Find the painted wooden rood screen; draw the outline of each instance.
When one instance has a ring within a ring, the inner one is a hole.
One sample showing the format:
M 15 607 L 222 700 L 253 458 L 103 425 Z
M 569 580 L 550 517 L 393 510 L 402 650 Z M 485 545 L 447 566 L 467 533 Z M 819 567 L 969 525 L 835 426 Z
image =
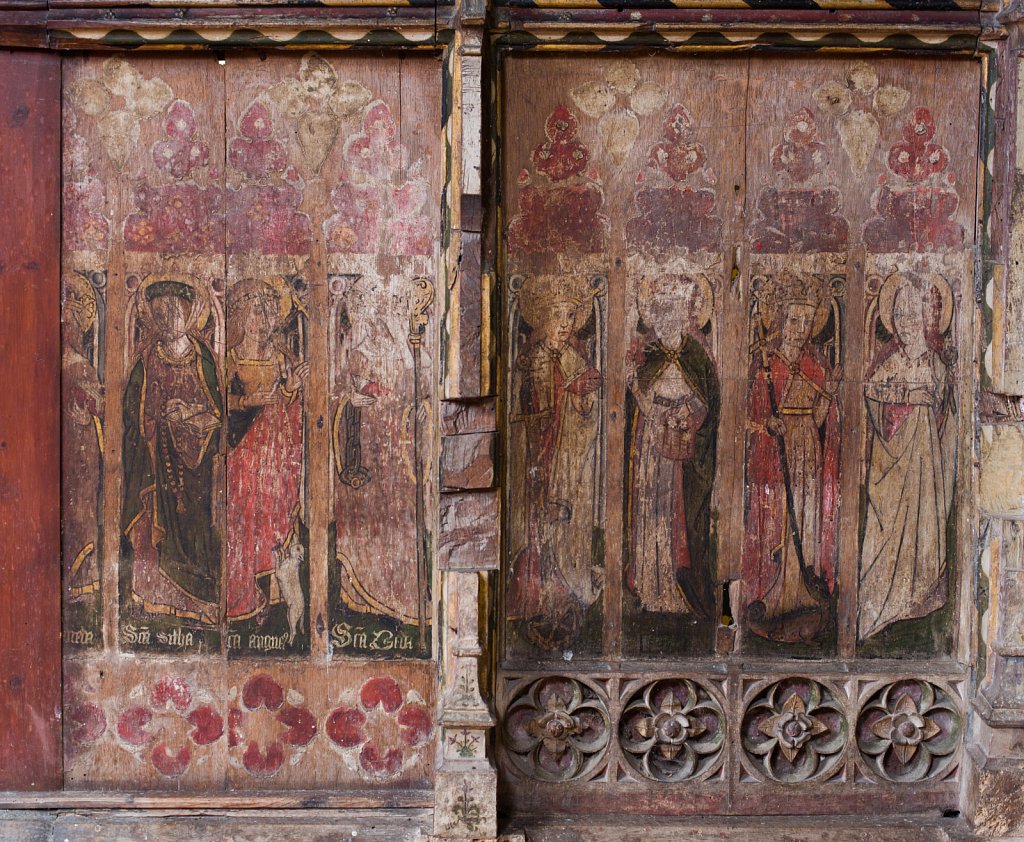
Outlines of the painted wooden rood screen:
M 304 55 L 144 56 L 73 58 L 64 62 L 62 303 L 65 712 L 66 787 L 205 790 L 423 788 L 434 778 L 435 682 L 432 582 L 437 487 L 437 274 L 442 171 L 439 65 L 435 58 L 359 58 L 310 53 Z
M 505 336 L 506 521 L 502 663 L 498 694 L 503 785 L 511 804 L 530 811 L 566 807 L 562 785 L 576 793 L 573 810 L 646 809 L 662 812 L 801 811 L 827 793 L 828 810 L 863 809 L 882 800 L 925 806 L 955 805 L 959 784 L 966 673 L 956 665 L 970 644 L 958 610 L 973 555 L 968 517 L 956 487 L 971 462 L 962 420 L 971 410 L 979 75 L 972 62 L 818 56 L 813 63 L 781 57 L 510 57 L 505 60 L 501 137 Z

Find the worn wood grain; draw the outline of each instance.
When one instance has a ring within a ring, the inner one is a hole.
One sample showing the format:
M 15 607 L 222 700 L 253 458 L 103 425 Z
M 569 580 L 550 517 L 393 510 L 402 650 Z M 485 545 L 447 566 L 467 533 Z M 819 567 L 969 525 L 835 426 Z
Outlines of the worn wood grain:
M 6 81 L 0 90 L 0 118 L 4 139 L 0 156 L 0 176 L 5 186 L 0 204 L 6 232 L 0 243 L 0 281 L 4 295 L 4 328 L 0 335 L 0 350 L 7 365 L 0 405 L 0 530 L 6 545 L 0 567 L 5 583 L 0 602 L 0 789 L 47 790 L 61 787 L 60 726 L 60 415 L 59 268 L 60 238 L 59 136 L 61 75 L 59 57 L 39 53 L 1 51 L 0 73 Z

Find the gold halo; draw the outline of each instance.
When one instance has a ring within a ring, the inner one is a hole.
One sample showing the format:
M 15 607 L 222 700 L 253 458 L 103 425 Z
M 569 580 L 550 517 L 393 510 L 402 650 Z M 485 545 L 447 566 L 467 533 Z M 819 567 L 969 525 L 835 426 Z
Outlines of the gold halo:
M 575 330 L 582 328 L 581 320 L 586 318 L 585 312 L 582 306 L 593 293 L 588 296 L 586 282 L 582 277 L 570 275 L 528 275 L 524 278 L 518 299 L 519 307 L 524 321 L 533 328 L 538 328 L 544 316 L 557 301 L 568 301 L 577 305 Z
M 897 271 L 889 275 L 882 284 L 878 297 L 879 318 L 889 334 L 895 337 L 896 333 L 893 321 L 893 310 L 896 296 L 904 276 Z M 936 273 L 924 276 L 931 286 L 938 290 L 941 300 L 941 308 L 938 327 L 940 335 L 946 332 L 952 321 L 953 304 L 951 287 L 944 277 Z
M 154 324 L 150 304 L 144 292 L 155 283 L 170 281 L 183 284 L 193 289 L 194 299 L 186 323 L 186 332 L 197 332 L 202 330 L 205 326 L 210 314 L 210 304 L 208 294 L 198 279 L 193 276 L 181 273 L 168 273 L 151 275 L 147 276 L 140 284 L 135 294 L 140 317 L 148 328 L 152 328 Z
M 714 304 L 714 292 L 708 277 L 705 273 L 677 274 L 669 277 L 689 280 L 700 290 L 700 303 L 694 317 L 696 329 L 700 330 L 711 320 Z M 641 278 L 639 285 L 643 301 L 642 306 L 646 308 L 650 306 L 655 295 L 670 292 L 668 283 L 664 279 L 652 280 Z
M 65 312 L 69 313 L 84 333 L 96 323 L 97 313 L 97 302 L 95 289 L 89 281 L 77 272 L 71 272 L 64 276 L 64 283 L 66 292 L 65 303 Z M 71 292 L 74 293 L 75 304 L 68 301 Z
M 832 311 L 833 297 L 825 295 L 820 303 L 817 305 L 814 318 L 812 325 L 810 337 L 812 339 L 820 334 L 827 323 Z

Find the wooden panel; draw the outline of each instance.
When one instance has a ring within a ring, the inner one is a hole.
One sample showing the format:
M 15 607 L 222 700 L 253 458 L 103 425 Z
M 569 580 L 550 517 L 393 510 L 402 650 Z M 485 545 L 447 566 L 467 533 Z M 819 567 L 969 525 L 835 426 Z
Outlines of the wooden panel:
M 976 66 L 953 60 L 821 57 L 682 58 L 508 58 L 502 135 L 508 403 L 505 649 L 498 682 L 499 752 L 506 809 L 591 811 L 784 813 L 939 806 L 955 801 L 962 757 L 964 668 L 947 659 L 956 649 L 956 594 L 970 529 L 955 493 L 971 453 L 959 420 L 973 400 L 969 367 L 956 361 L 975 347 L 970 291 L 977 164 Z M 899 749 L 887 729 L 895 713 L 912 709 L 932 723 L 922 756 Z M 594 537 L 588 556 L 571 535 L 581 503 Z M 675 715 L 686 716 L 686 737 L 658 729 Z M 794 745 L 782 725 L 803 717 L 808 725 Z M 880 674 L 859 657 L 891 657 Z M 602 412 L 594 428 L 580 423 L 589 411 Z M 692 799 L 666 785 L 685 781 Z M 710 526 L 695 517 L 707 505 Z
M 0 769 L 0 789 L 53 789 L 61 786 L 60 727 L 60 530 L 59 511 L 60 481 L 59 364 L 59 179 L 60 65 L 57 56 L 4 51 L 0 53 L 0 113 L 5 139 L 0 156 L 0 178 L 5 186 L 0 199 L 0 215 L 5 221 L 5 233 L 0 243 L 0 280 L 4 293 L 4 329 L 0 333 L 0 349 L 8 369 L 0 402 L 0 527 L 6 545 L 0 566 L 5 584 L 0 599 Z
M 973 308 L 978 114 L 972 97 L 979 83 L 977 69 L 962 62 L 932 63 L 908 61 L 881 66 L 878 84 L 909 88 L 907 104 L 880 133 L 878 148 L 886 163 L 864 229 L 865 264 L 861 404 L 864 434 L 863 511 L 858 578 L 858 653 L 865 656 L 923 657 L 952 651 L 958 628 L 958 582 L 974 553 L 968 519 L 969 501 L 957 490 L 965 485 L 974 455 L 962 420 L 970 417 L 974 398 L 969 348 L 975 345 Z M 897 540 L 902 535 L 913 535 L 913 543 Z
M 409 130 L 440 124 L 436 61 L 292 55 L 234 56 L 222 66 L 210 55 L 69 58 L 65 105 L 65 309 L 67 395 L 79 461 L 69 463 L 67 507 L 84 516 L 69 545 L 67 615 L 80 619 L 65 661 L 65 755 L 69 788 L 192 792 L 423 788 L 433 777 L 434 700 L 430 584 L 439 433 L 434 389 L 437 331 L 432 298 L 441 174 L 440 132 Z M 343 396 L 334 386 L 360 382 L 365 482 L 335 493 L 348 453 L 331 458 Z M 403 625 L 375 607 L 400 595 L 415 622 Z M 345 570 L 335 556 L 335 512 L 348 561 Z M 98 591 L 88 552 L 89 539 L 100 548 Z M 331 649 L 365 660 L 329 662 Z M 365 658 L 411 659 L 408 663 L 366 663 Z M 366 600 L 361 607 L 342 603 L 345 594 Z
M 843 293 L 851 231 L 845 181 L 837 182 L 835 129 L 819 116 L 810 92 L 836 73 L 832 62 L 809 64 L 767 59 L 752 63 L 747 113 L 747 194 L 746 233 L 750 249 L 745 306 L 748 321 L 745 401 L 744 528 L 741 561 L 743 589 L 739 613 L 745 651 L 826 654 L 836 651 L 838 632 L 836 609 L 842 509 L 840 455 L 847 429 L 841 395 L 848 329 Z
M 77 59 L 69 62 L 65 87 L 66 215 L 63 266 L 66 287 L 90 281 L 106 334 L 94 343 L 104 395 L 102 420 L 95 420 L 103 442 L 102 479 L 90 477 L 102 493 L 100 591 L 118 599 L 104 599 L 108 635 L 116 626 L 120 647 L 129 651 L 210 653 L 220 651 L 223 523 L 223 373 L 224 311 L 221 299 L 224 257 L 222 75 L 213 61 L 198 63 L 173 57 L 138 61 Z M 73 297 L 65 295 L 65 324 L 70 326 Z
M 632 177 L 620 188 L 619 205 L 626 210 L 626 289 L 624 366 L 626 383 L 623 493 L 624 575 L 621 591 L 623 656 L 632 657 L 710 655 L 720 621 L 718 578 L 726 578 L 730 531 L 722 526 L 733 521 L 732 493 L 737 482 L 723 410 L 734 392 L 730 353 L 723 353 L 730 335 L 730 243 L 737 230 L 743 185 L 743 128 L 747 62 L 731 60 L 703 60 L 651 62 L 630 97 L 631 110 L 639 110 L 641 138 L 623 164 Z M 612 122 L 613 112 L 598 120 Z
M 332 469 L 329 476 L 336 541 L 330 549 L 330 624 L 333 652 L 358 657 L 427 657 L 432 649 L 430 632 L 433 524 L 437 502 L 438 422 L 436 394 L 440 291 L 436 289 L 442 152 L 439 133 L 423 129 L 440 125 L 439 68 L 430 61 L 401 59 L 347 65 L 345 92 L 356 104 L 331 159 L 335 185 L 330 197 L 332 215 L 322 222 L 330 289 L 330 327 L 328 341 Z
M 603 173 L 590 165 L 596 140 L 593 132 L 581 133 L 580 110 L 571 100 L 569 91 L 579 80 L 579 67 L 568 58 L 516 62 L 515 83 L 506 85 L 507 105 L 503 124 L 508 227 L 505 232 L 509 292 L 507 317 L 508 459 L 507 491 L 509 500 L 506 646 L 509 652 L 596 655 L 602 650 L 605 555 L 614 526 L 605 523 L 604 491 L 606 463 L 602 445 L 607 397 L 607 326 L 609 283 L 609 222 L 605 212 Z

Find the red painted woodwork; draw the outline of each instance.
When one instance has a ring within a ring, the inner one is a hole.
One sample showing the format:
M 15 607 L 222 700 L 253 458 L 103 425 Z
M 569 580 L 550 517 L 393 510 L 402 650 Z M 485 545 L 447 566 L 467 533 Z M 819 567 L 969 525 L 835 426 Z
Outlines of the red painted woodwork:
M 0 355 L 4 368 L 0 405 L 0 579 L 5 584 L 0 591 L 0 789 L 43 790 L 60 788 L 62 780 L 60 702 L 61 664 L 60 617 L 60 345 L 59 341 L 60 57 L 56 54 L 0 50 L 0 185 L 0 216 L 5 234 L 0 240 Z

